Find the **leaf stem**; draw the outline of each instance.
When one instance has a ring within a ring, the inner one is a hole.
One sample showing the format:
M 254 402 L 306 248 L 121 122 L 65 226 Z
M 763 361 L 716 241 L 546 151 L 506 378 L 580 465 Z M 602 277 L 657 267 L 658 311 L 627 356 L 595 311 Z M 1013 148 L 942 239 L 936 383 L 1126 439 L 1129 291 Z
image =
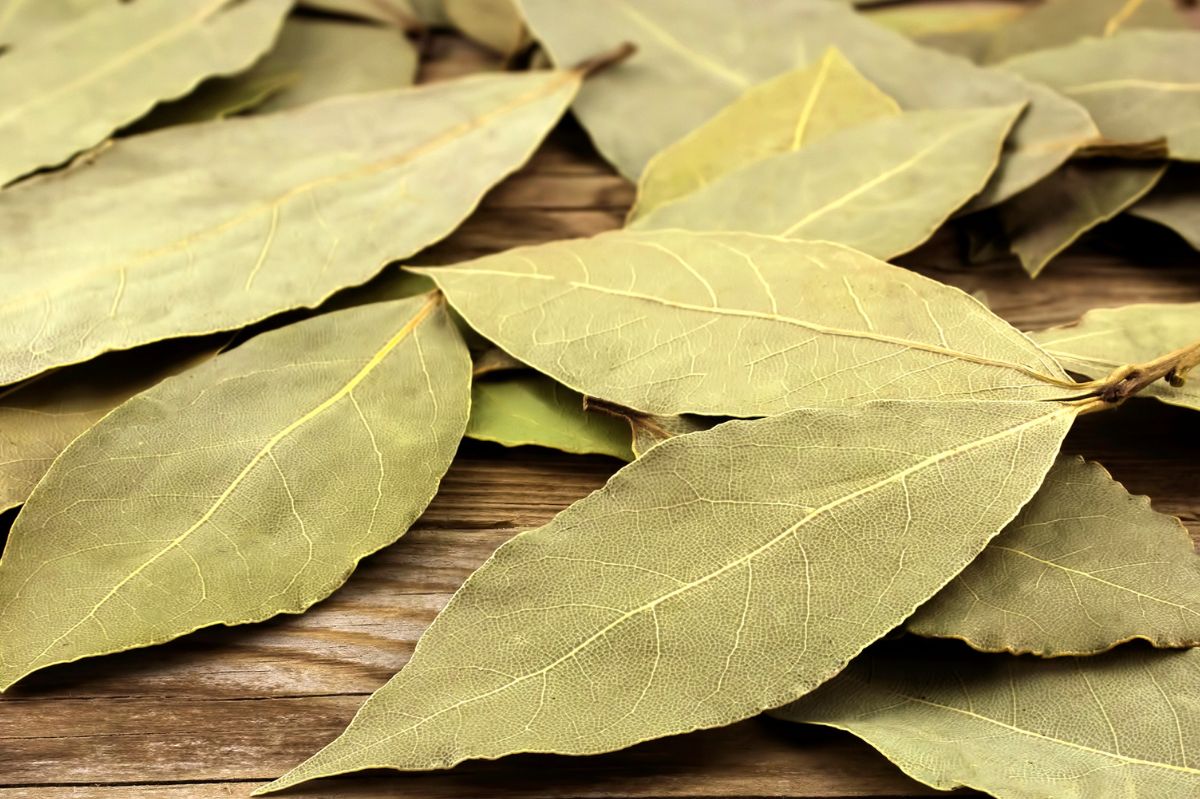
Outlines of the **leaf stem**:
M 584 60 L 574 66 L 573 70 L 581 73 L 584 78 L 590 77 L 625 60 L 634 54 L 637 49 L 633 43 L 626 41 L 611 50 L 605 52 Z
M 1189 372 L 1200 364 L 1200 340 L 1144 363 L 1121 366 L 1104 379 L 1079 384 L 1080 388 L 1090 389 L 1089 393 L 1076 398 L 1084 402 L 1085 412 L 1117 406 L 1161 379 L 1176 388 L 1184 386 Z

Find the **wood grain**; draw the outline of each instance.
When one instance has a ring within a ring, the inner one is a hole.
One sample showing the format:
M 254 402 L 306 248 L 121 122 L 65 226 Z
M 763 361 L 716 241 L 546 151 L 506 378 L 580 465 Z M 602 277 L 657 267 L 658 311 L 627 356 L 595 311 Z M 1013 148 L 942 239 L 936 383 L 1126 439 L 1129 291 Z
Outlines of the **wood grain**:
M 467 442 L 432 506 L 402 541 L 367 560 L 342 590 L 303 616 L 291 616 L 248 627 L 209 629 L 161 647 L 47 669 L 0 698 L 0 799 L 210 799 L 246 796 L 255 786 L 283 772 L 338 734 L 364 699 L 405 663 L 417 638 L 463 579 L 512 534 L 547 522 L 556 512 L 600 486 L 620 465 L 617 461 Z M 403 796 L 487 797 L 912 797 L 932 794 L 849 735 L 755 719 L 731 727 L 648 743 L 610 755 L 582 758 L 525 755 L 434 774 L 368 775 L 325 781 L 288 795 L 348 799 Z M 1074 248 L 1033 282 L 1009 259 L 970 267 L 960 263 L 960 242 L 952 229 L 903 261 L 915 270 L 971 291 L 983 290 L 996 312 L 1027 329 L 1070 321 L 1089 308 L 1145 301 L 1200 301 L 1200 259 L 1159 229 L 1118 224 Z M 416 259 L 423 263 L 448 263 L 513 247 L 619 228 L 634 191 L 596 156 L 580 128 L 566 121 L 525 169 L 496 189 L 460 231 Z M 1133 491 L 1150 495 L 1156 508 L 1182 517 L 1194 536 L 1200 539 L 1200 415 L 1149 401 L 1134 401 L 1118 411 L 1084 418 L 1068 439 L 1067 450 L 1098 459 Z M 422 79 L 442 79 L 499 65 L 491 57 L 454 37 L 434 36 Z

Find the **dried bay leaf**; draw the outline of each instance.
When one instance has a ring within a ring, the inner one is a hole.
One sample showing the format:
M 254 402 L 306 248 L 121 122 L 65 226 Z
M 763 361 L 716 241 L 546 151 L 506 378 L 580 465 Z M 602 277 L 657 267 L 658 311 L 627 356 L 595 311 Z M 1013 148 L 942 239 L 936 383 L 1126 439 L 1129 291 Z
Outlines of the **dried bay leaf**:
M 1172 229 L 1188 242 L 1194 249 L 1200 249 L 1200 167 L 1187 164 L 1172 164 L 1165 176 L 1148 196 L 1128 210 L 1132 215 L 1149 220 Z
M 165 350 L 161 347 L 129 353 L 115 353 L 75 367 L 47 374 L 0 392 L 0 512 L 21 505 L 57 456 L 79 435 L 119 404 L 167 377 L 181 372 L 214 356 L 219 348 L 218 344 L 207 341 L 179 343 Z
M 1166 136 L 1171 159 L 1200 161 L 1200 31 L 1130 30 L 1103 39 L 1086 39 L 1074 45 L 1033 53 L 1004 62 L 1004 69 L 1055 89 L 1085 107 L 1105 137 L 1117 141 L 1146 141 Z
M 977 63 L 983 60 L 997 29 L 1027 13 L 1029 9 L 1025 5 L 1006 2 L 972 2 L 960 0 L 953 3 L 908 3 L 891 5 L 870 11 L 867 16 L 872 22 L 903 34 L 924 46 L 965 57 Z
M 271 46 L 292 0 L 255 0 L 246 3 L 229 0 L 142 0 L 99 9 L 32 41 L 0 59 L 0 95 L 6 99 L 0 111 L 0 186 L 40 168 L 61 164 L 74 154 L 104 141 L 115 129 L 142 116 L 157 102 L 186 94 L 205 77 L 238 72 L 248 67 Z
M 763 0 L 752 3 L 724 0 L 705 3 L 702 10 L 682 0 L 618 0 L 598 4 L 587 0 L 521 0 L 529 26 L 558 64 L 571 63 L 629 40 L 639 48 L 628 61 L 598 76 L 583 89 L 573 107 L 602 153 L 626 176 L 636 180 L 651 156 L 697 127 L 753 85 L 817 58 L 831 46 L 836 47 L 872 82 L 906 109 L 969 108 L 1030 103 L 1010 141 L 1004 163 L 976 204 L 980 208 L 1008 198 L 1052 171 L 1082 144 L 1096 138 L 1097 130 L 1082 108 L 1054 92 L 1001 71 L 981 69 L 960 58 L 918 46 L 904 36 L 874 24 L 850 8 L 823 0 Z
M 634 457 L 641 457 L 652 447 L 677 436 L 710 429 L 720 422 L 719 418 L 699 416 L 689 414 L 669 416 L 647 414 L 595 399 L 586 399 L 585 407 L 621 420 L 628 426 L 632 436 L 632 453 Z
M 269 792 L 319 777 L 376 767 L 417 770 L 449 767 L 463 760 L 531 751 L 584 754 L 618 749 L 647 739 L 732 723 L 802 695 L 833 675 L 869 643 L 886 633 L 971 560 L 1035 491 L 1076 411 L 1054 402 L 975 402 L 893 402 L 852 409 L 807 409 L 753 421 L 735 421 L 666 441 L 617 473 L 605 487 L 573 505 L 544 527 L 515 536 L 470 577 L 424 634 L 408 664 L 364 705 L 343 735 L 310 759 L 258 792 Z
M 877 399 L 1047 399 L 1063 397 L 1066 375 L 1053 359 L 968 294 L 841 246 L 740 233 L 622 232 L 522 248 L 461 264 L 413 270 L 433 278 L 454 307 L 475 330 L 522 361 L 583 394 L 653 415 L 764 416 L 811 405 L 845 405 Z
M 998 207 L 999 214 L 1012 250 L 1019 258 L 1023 268 L 1035 278 L 1049 262 L 1088 231 L 1124 211 L 1150 192 L 1165 172 L 1166 164 L 1108 159 L 1082 159 L 1069 162 L 1050 176 Z
M 393 28 L 298 18 L 286 20 L 273 50 L 242 75 L 209 81 L 187 97 L 157 108 L 135 127 L 140 131 L 180 123 L 207 120 L 251 109 L 263 113 L 299 106 L 338 95 L 398 88 L 412 84 L 415 78 L 418 58 L 415 48 L 401 32 Z
M 878 119 L 823 138 L 794 152 L 772 156 L 723 175 L 701 189 L 653 211 L 630 226 L 635 229 L 740 230 L 800 239 L 834 241 L 885 260 L 908 251 L 927 240 L 952 214 L 983 189 L 999 163 L 1002 146 L 1021 110 L 1020 106 L 994 108 L 915 111 Z
M 1093 657 L 1044 660 L 987 655 L 960 648 L 932 647 L 906 653 L 880 647 L 856 659 L 844 672 L 808 696 L 771 715 L 846 730 L 871 744 L 914 779 L 944 791 L 966 785 L 1002 799 L 1044 799 L 1048 797 L 1186 797 L 1200 793 L 1200 707 L 1195 698 L 1200 680 L 1200 649 L 1173 652 L 1126 648 Z
M 1132 639 L 1144 639 L 1158 647 L 1190 647 L 1200 644 L 1200 562 L 1187 531 L 1176 518 L 1152 510 L 1146 497 L 1132 496 L 1100 466 L 1077 457 L 1061 457 L 1029 503 L 968 567 L 906 622 L 907 630 L 924 636 L 961 638 L 976 649 L 1053 656 L 1095 654 Z
M 0 47 L 11 47 L 45 34 L 84 15 L 105 7 L 115 5 L 120 0 L 0 0 Z
M 485 191 L 525 162 L 560 116 L 580 82 L 578 71 L 480 76 L 418 88 L 343 97 L 275 114 L 179 127 L 117 142 L 97 162 L 0 193 L 0 269 L 10 276 L 11 289 L 0 301 L 0 385 L 52 368 L 160 339 L 236 328 L 282 311 L 316 305 L 339 289 L 364 282 L 391 260 L 407 257 L 452 231 L 472 210 Z
M 1172 0 L 1049 0 L 1033 6 L 1030 10 L 996 33 L 985 55 L 985 62 L 994 63 L 1035 51 L 1068 45 L 1086 37 L 1102 37 L 1111 36 L 1122 30 L 1137 28 L 1169 29 L 1182 27 L 1185 23 Z
M 445 12 L 443 0 L 299 0 L 299 5 L 318 10 L 342 15 L 367 19 L 385 23 L 408 30 L 417 30 L 421 28 L 448 25 L 449 20 Z
M 468 354 L 437 294 L 327 314 L 270 332 L 131 399 L 73 442 L 52 465 L 15 520 L 0 567 L 0 689 L 45 666 L 162 642 L 206 626 L 251 623 L 282 613 L 299 613 L 341 586 L 360 559 L 400 537 L 433 497 L 467 424 L 470 370 Z
M 542 375 L 523 374 L 515 377 L 474 381 L 472 388 L 472 408 L 466 435 L 471 438 L 498 443 L 508 447 L 534 445 L 576 454 L 601 454 L 632 461 L 630 428 L 619 420 L 603 414 L 585 410 L 582 395 Z
M 515 0 L 443 0 L 446 15 L 455 27 L 468 37 L 505 56 L 512 56 L 528 45 L 531 41 L 522 16 Z
M 1094 379 L 1105 378 L 1122 365 L 1142 363 L 1200 340 L 1200 303 L 1148 303 L 1089 311 L 1076 323 L 1028 334 L 1070 371 Z M 1194 375 L 1183 386 L 1173 387 L 1162 381 L 1149 386 L 1140 396 L 1154 397 L 1169 404 L 1200 410 L 1200 382 Z
M 653 157 L 639 179 L 637 198 L 628 218 L 635 220 L 663 205 L 697 191 L 726 173 L 776 154 L 793 151 L 836 132 L 870 120 L 901 113 L 895 102 L 867 80 L 834 48 L 813 65 L 788 72 L 752 88 L 705 123 Z

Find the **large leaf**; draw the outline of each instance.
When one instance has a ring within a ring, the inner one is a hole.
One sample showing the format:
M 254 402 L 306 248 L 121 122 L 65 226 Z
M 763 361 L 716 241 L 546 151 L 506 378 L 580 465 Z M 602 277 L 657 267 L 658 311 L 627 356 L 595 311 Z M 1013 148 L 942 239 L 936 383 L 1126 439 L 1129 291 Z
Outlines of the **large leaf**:
M 126 402 L 74 442 L 57 459 L 15 520 L 0 568 L 0 691 L 32 671 L 57 663 L 159 643 L 209 625 L 250 623 L 281 613 L 299 613 L 340 586 L 361 558 L 402 536 L 432 498 L 466 428 L 471 361 L 437 294 L 323 315 L 264 335 Z
M 793 151 L 836 132 L 873 119 L 898 114 L 899 106 L 866 79 L 835 49 L 830 49 L 816 64 L 790 71 L 750 89 L 704 124 L 653 157 L 640 177 L 637 198 L 629 219 L 634 220 L 664 204 L 698 190 L 726 173 L 776 154 Z
M 866 645 L 883 635 L 968 563 L 1035 491 L 1076 411 L 1059 403 L 1017 402 L 913 403 L 881 403 L 857 409 L 802 410 L 754 421 L 736 421 L 664 442 L 616 474 L 604 488 L 567 509 L 545 527 L 516 536 L 471 576 L 425 633 L 405 669 L 369 699 L 340 739 L 266 788 L 273 791 L 317 777 L 380 766 L 408 770 L 444 768 L 468 758 L 493 758 L 524 750 L 582 754 L 613 750 L 651 738 L 731 723 L 796 698 L 832 676 Z
M 1122 30 L 1136 28 L 1176 28 L 1185 25 L 1172 0 L 1050 0 L 1034 6 L 1031 10 L 997 32 L 986 52 L 985 61 L 996 62 L 1034 51 L 1068 45 L 1086 37 L 1102 37 L 1111 36 Z
M 769 157 L 720 177 L 703 188 L 642 217 L 632 227 L 639 229 L 741 230 L 801 239 L 834 241 L 886 260 L 921 245 L 956 211 L 984 187 L 997 166 L 1005 138 L 1022 109 L 1012 106 L 971 110 L 914 111 L 880 119 L 829 136 L 796 151 Z
M 603 454 L 626 460 L 632 460 L 630 428 L 620 420 L 597 412 L 585 410 L 582 396 L 544 376 L 526 374 L 508 378 L 475 381 L 472 387 L 472 404 L 467 436 L 508 446 L 536 445 L 578 454 Z
M 1086 232 L 1121 213 L 1148 193 L 1163 175 L 1166 165 L 1156 162 L 1144 162 L 1103 159 L 1074 160 L 1038 183 L 1000 206 L 998 210 L 1012 249 L 1029 275 L 1036 277 L 1048 263 Z
M 22 504 L 54 460 L 68 444 L 111 410 L 134 395 L 173 375 L 212 357 L 219 348 L 213 341 L 201 340 L 167 348 L 160 347 L 133 353 L 115 353 L 78 366 L 52 373 L 0 392 L 0 512 Z
M 847 730 L 870 743 L 913 778 L 944 791 L 965 785 L 1002 799 L 1188 797 L 1200 794 L 1200 706 L 1195 697 L 1200 679 L 1200 650 L 1169 652 L 1124 649 L 1089 658 L 1067 658 L 1043 661 L 927 647 L 909 654 L 883 648 L 856 659 L 847 670 L 814 693 L 773 715 Z
M 1200 166 L 1181 164 L 1173 164 L 1166 175 L 1149 195 L 1130 209 L 1130 213 L 1168 227 L 1175 231 L 1196 249 L 1200 249 Z
M 1147 498 L 1132 496 L 1099 465 L 1064 456 L 1056 463 L 1032 500 L 983 553 L 907 622 L 907 629 L 920 635 L 961 638 L 977 649 L 1052 656 L 1093 654 L 1138 637 L 1160 647 L 1200 646 L 1200 562 L 1186 529 L 1176 518 L 1152 511 Z
M 1200 161 L 1200 31 L 1133 30 L 1100 39 L 1088 39 L 1069 46 L 1033 53 L 1004 62 L 1004 69 L 1049 86 L 1083 105 L 1108 140 L 1137 142 L 1165 137 L 1172 159 Z
M 650 157 L 704 122 L 748 88 L 789 69 L 815 60 L 830 46 L 838 47 L 865 76 L 906 109 L 979 107 L 1029 102 L 1030 106 L 1015 133 L 1005 163 L 977 205 L 996 203 L 1027 187 L 1062 163 L 1075 148 L 1097 136 L 1095 128 L 1081 107 L 1051 91 L 1002 72 L 981 69 L 960 58 L 918 46 L 899 34 L 876 25 L 847 7 L 824 0 L 715 0 L 698 6 L 686 0 L 615 0 L 599 3 L 589 0 L 520 0 L 534 34 L 548 48 L 556 63 L 571 63 L 631 40 L 639 49 L 627 62 L 603 73 L 582 90 L 574 108 L 603 154 L 626 176 L 636 180 Z
M 1200 340 L 1200 303 L 1147 303 L 1130 305 L 1112 309 L 1098 309 L 1087 312 L 1077 323 L 1036 332 L 1029 335 L 1071 371 L 1095 379 L 1104 378 L 1123 365 L 1142 363 Z M 1162 381 L 1148 387 L 1143 394 L 1174 405 L 1200 410 L 1200 381 L 1195 376 L 1180 387 L 1173 387 Z
M 158 108 L 136 126 L 140 131 L 186 122 L 203 121 L 250 109 L 263 113 L 303 105 L 338 95 L 397 88 L 411 84 L 416 76 L 417 51 L 400 30 L 392 28 L 297 18 L 286 21 L 272 51 L 246 72 L 235 77 L 214 79 L 186 97 Z
M 119 0 L 0 0 L 0 46 L 7 48 L 24 43 L 41 35 L 48 33 L 102 7 L 116 5 Z
M 1025 399 L 1062 397 L 1064 372 L 1030 341 L 965 293 L 841 246 L 744 234 L 666 232 L 613 232 L 592 238 L 517 249 L 464 264 L 415 270 L 432 277 L 471 326 L 523 362 L 586 395 L 652 414 L 696 413 L 721 416 L 758 416 L 814 405 L 859 403 L 874 399 Z
M 487 75 L 420 88 L 345 97 L 268 116 L 181 127 L 120 141 L 95 163 L 0 193 L 0 268 L 10 279 L 0 303 L 0 385 L 111 350 L 128 348 L 159 339 L 235 328 L 284 310 L 316 305 L 336 290 L 368 280 L 390 260 L 407 257 L 450 232 L 469 214 L 485 191 L 524 162 L 561 114 L 580 82 L 578 72 Z
M 146 113 L 156 102 L 184 95 L 206 76 L 234 73 L 249 67 L 271 45 L 292 0 L 256 0 L 247 3 L 230 0 L 140 0 L 134 3 L 119 3 L 82 16 L 48 35 L 37 37 L 0 59 L 0 97 L 5 98 L 0 113 L 0 186 L 41 167 L 58 165 L 75 154 L 104 140 L 114 130 Z

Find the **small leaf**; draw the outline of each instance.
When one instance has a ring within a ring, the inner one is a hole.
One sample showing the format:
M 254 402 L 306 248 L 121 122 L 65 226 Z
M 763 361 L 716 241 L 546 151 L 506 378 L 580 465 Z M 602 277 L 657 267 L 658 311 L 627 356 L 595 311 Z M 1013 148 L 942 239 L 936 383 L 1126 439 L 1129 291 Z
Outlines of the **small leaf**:
M 173 343 L 169 348 L 160 347 L 131 353 L 115 353 L 88 363 L 42 376 L 0 392 L 0 512 L 20 505 L 66 446 L 111 410 L 136 394 L 215 355 L 220 347 L 209 339 L 196 342 Z
M 558 64 L 570 64 L 628 41 L 637 45 L 637 51 L 628 61 L 598 75 L 582 89 L 574 109 L 603 155 L 625 175 L 635 181 L 654 154 L 698 127 L 752 86 L 815 59 L 832 46 L 837 48 L 870 80 L 907 110 L 968 108 L 1030 104 L 1010 141 L 1004 164 L 974 207 L 992 205 L 1026 188 L 1061 164 L 1077 147 L 1096 137 L 1095 127 L 1082 108 L 1054 92 L 1001 71 L 981 69 L 960 58 L 918 46 L 899 34 L 876 25 L 850 8 L 824 0 L 749 3 L 738 0 L 713 0 L 699 5 L 685 0 L 520 0 L 530 28 Z
M 1092 309 L 1074 324 L 1031 333 L 1031 337 L 1070 371 L 1094 379 L 1104 378 L 1123 365 L 1142 363 L 1200 340 L 1200 303 L 1147 303 L 1108 309 Z M 1178 388 L 1161 381 L 1149 387 L 1143 394 L 1167 403 L 1200 410 L 1200 380 L 1194 376 Z
M 423 636 L 405 668 L 370 698 L 340 738 L 265 789 L 272 792 L 318 777 L 378 767 L 412 770 L 447 768 L 463 760 L 534 751 L 579 754 L 609 751 L 657 737 L 728 724 L 798 697 L 832 676 L 866 645 L 883 635 L 970 562 L 1036 489 L 1076 411 L 1069 406 L 1041 402 L 898 403 L 850 409 L 802 410 L 754 421 L 734 421 L 662 443 L 616 474 L 603 489 L 578 502 L 542 528 L 516 536 L 469 578 Z M 963 497 L 987 497 L 964 513 Z
M 1139 637 L 1159 647 L 1188 647 L 1200 645 L 1200 562 L 1187 531 L 1176 518 L 1152 511 L 1147 498 L 1132 496 L 1099 465 L 1064 456 L 1056 463 L 1031 501 L 983 553 L 907 622 L 908 630 L 924 636 L 961 638 L 977 649 L 1053 656 L 1094 654 Z
M 1094 159 L 1070 161 L 1056 172 L 1000 206 L 998 210 L 1012 249 L 1029 275 L 1036 277 L 1049 262 L 1088 231 L 1124 211 L 1148 193 L 1161 178 L 1166 168 L 1163 163 Z
M 1122 30 L 1137 28 L 1169 29 L 1183 27 L 1186 23 L 1175 7 L 1173 0 L 1052 0 L 1034 5 L 1031 10 L 997 32 L 986 53 L 985 62 L 992 63 L 1035 51 L 1069 45 L 1086 37 L 1109 37 Z
M 468 422 L 469 355 L 436 294 L 324 315 L 262 335 L 125 403 L 73 442 L 52 465 L 15 520 L 0 568 L 0 689 L 45 666 L 159 643 L 214 624 L 236 625 L 303 611 L 342 585 L 360 559 L 400 537 L 431 500 Z
M 522 16 L 515 0 L 443 0 L 446 15 L 454 26 L 465 35 L 504 56 L 512 56 L 528 45 L 531 41 Z
M 472 387 L 472 409 L 466 435 L 471 438 L 498 443 L 508 447 L 535 445 L 577 454 L 602 454 L 626 460 L 632 460 L 630 429 L 619 420 L 599 413 L 585 410 L 582 396 L 544 376 L 527 375 L 489 380 L 476 380 Z
M 157 101 L 183 96 L 205 77 L 242 71 L 271 46 L 292 0 L 257 0 L 251 3 L 228 0 L 142 0 L 134 3 L 118 3 L 84 15 L 48 35 L 36 38 L 0 58 L 0 97 L 5 98 L 0 114 L 0 186 L 42 167 L 59 165 L 76 153 L 104 141 L 113 130 L 144 115 Z
M 208 81 L 187 97 L 157 108 L 133 128 L 138 132 L 174 124 L 208 120 L 252 109 L 259 114 L 303 105 L 339 95 L 398 88 L 412 84 L 416 74 L 417 51 L 400 31 L 382 27 L 295 18 L 286 21 L 273 50 L 249 70 L 237 76 Z
M 901 113 L 895 102 L 867 80 L 835 49 L 830 49 L 816 64 L 790 71 L 752 88 L 699 127 L 652 158 L 640 178 L 636 202 L 629 216 L 631 222 L 667 203 L 693 193 L 724 174 L 776 154 L 793 151 L 836 132 L 870 120 Z
M 1130 648 L 1092 657 L 1043 660 L 998 656 L 926 645 L 908 655 L 880 647 L 859 657 L 841 675 L 805 698 L 772 714 L 782 718 L 845 729 L 872 745 L 913 778 L 942 791 L 967 786 L 1003 799 L 1043 799 L 1049 797 L 1190 797 L 1200 792 L 1200 704 L 1194 700 L 1200 679 L 1200 649 L 1167 652 Z
M 799 150 L 769 157 L 724 175 L 698 191 L 656 209 L 632 225 L 634 229 L 742 230 L 792 238 L 838 242 L 884 260 L 908 251 L 927 240 L 956 210 L 981 191 L 998 165 L 1003 144 L 1022 108 L 1014 106 L 971 110 L 916 111 L 879 119 L 826 137 Z
M 1073 45 L 1026 55 L 1003 63 L 1003 68 L 1048 86 L 1085 106 L 1104 136 L 1115 141 L 1145 141 L 1165 136 L 1172 159 L 1200 161 L 1200 31 L 1134 30 L 1101 39 L 1088 39 Z
M 1050 357 L 971 297 L 957 290 L 833 243 L 795 241 L 742 233 L 663 232 L 613 232 L 590 238 L 517 249 L 462 264 L 413 270 L 433 278 L 468 324 L 515 357 L 581 393 L 649 414 L 764 415 L 815 405 L 845 405 L 876 399 L 1041 399 L 1062 397 L 1066 376 Z
M 161 339 L 237 328 L 285 310 L 315 306 L 339 289 L 364 282 L 391 260 L 407 257 L 449 233 L 471 212 L 485 191 L 525 162 L 572 98 L 581 78 L 578 72 L 485 75 L 426 87 L 343 97 L 277 114 L 180 127 L 117 142 L 93 164 L 54 175 L 0 193 L 0 268 L 10 280 L 0 308 L 0 384 L 13 382 L 47 369 Z
M 1200 250 L 1200 192 L 1196 191 L 1200 183 L 1200 167 L 1184 164 L 1174 164 L 1168 170 L 1166 175 L 1150 194 L 1130 209 L 1132 215 L 1149 220 L 1172 229 L 1188 242 L 1193 248 Z

